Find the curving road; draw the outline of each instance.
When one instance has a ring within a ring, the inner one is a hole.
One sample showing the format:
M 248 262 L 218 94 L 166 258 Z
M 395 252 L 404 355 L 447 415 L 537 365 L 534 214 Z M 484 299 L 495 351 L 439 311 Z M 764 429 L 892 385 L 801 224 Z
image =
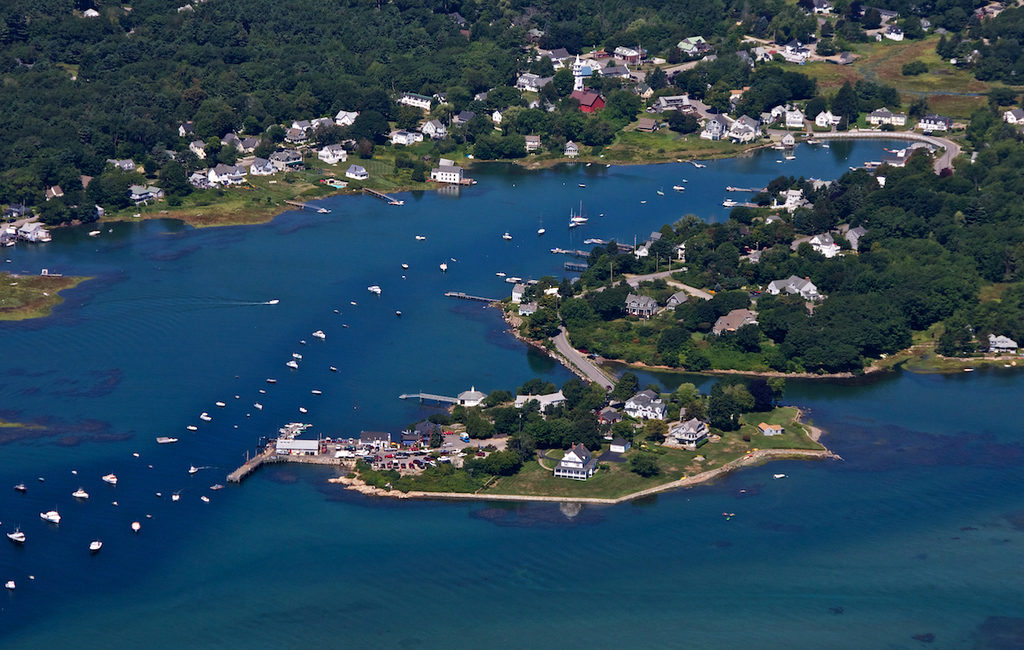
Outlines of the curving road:
M 555 344 L 556 349 L 569 363 L 583 374 L 587 380 L 597 383 L 610 391 L 614 386 L 613 382 L 599 367 L 573 347 L 568 341 L 565 328 L 561 327 L 558 335 L 552 338 Z
M 889 132 L 873 131 L 856 131 L 817 133 L 809 134 L 816 140 L 829 139 L 890 139 L 923 142 L 943 151 L 934 161 L 934 168 L 936 173 L 941 173 L 943 169 L 954 167 L 952 162 L 961 153 L 961 146 L 949 139 L 937 136 L 930 136 L 918 133 L 894 131 Z

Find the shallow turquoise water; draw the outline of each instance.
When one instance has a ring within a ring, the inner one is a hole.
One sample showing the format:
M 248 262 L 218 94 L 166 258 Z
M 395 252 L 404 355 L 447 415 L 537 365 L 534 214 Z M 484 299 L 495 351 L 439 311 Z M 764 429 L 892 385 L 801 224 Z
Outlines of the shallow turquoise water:
M 901 373 L 854 385 L 790 382 L 786 401 L 808 407 L 843 463 L 782 462 L 746 470 L 712 485 L 616 507 L 588 507 L 571 517 L 554 506 L 379 501 L 332 489 L 316 468 L 277 467 L 199 501 L 260 439 L 287 421 L 303 419 L 325 434 L 399 428 L 432 410 L 395 399 L 401 392 L 512 388 L 537 375 L 564 382 L 569 373 L 506 335 L 494 310 L 441 297 L 448 289 L 500 297 L 510 288 L 494 272 L 530 277 L 560 272 L 563 259 L 546 252 L 552 246 L 574 247 L 590 236 L 632 241 L 687 212 L 719 220 L 725 185 L 760 185 L 781 172 L 835 178 L 849 165 L 879 157 L 880 143 L 800 151 L 796 161 L 779 164 L 771 151 L 696 169 L 684 164 L 617 168 L 573 166 L 533 174 L 497 166 L 473 173 L 481 182 L 455 199 L 430 193 L 408 196 L 402 209 L 365 198 L 329 199 L 333 214 L 289 213 L 264 226 L 194 230 L 172 223 L 119 224 L 98 239 L 63 230 L 49 246 L 7 248 L 10 270 L 95 275 L 98 279 L 71 293 L 52 319 L 0 326 L 6 352 L 0 367 L 0 417 L 44 425 L 23 439 L 3 438 L 0 486 L 27 481 L 28 495 L 0 489 L 1 528 L 21 525 L 31 540 L 23 549 L 0 546 L 0 579 L 16 578 L 18 590 L 0 595 L 0 636 L 16 647 L 180 646 L 187 643 L 213 647 L 546 645 L 577 629 L 567 646 L 846 647 L 915 647 L 914 634 L 934 633 L 933 647 L 965 647 L 988 617 L 1024 617 L 1019 581 L 1024 503 L 1021 493 L 1020 377 L 996 370 L 948 377 Z M 566 230 L 567 212 L 581 200 L 592 221 L 574 233 Z M 65 518 L 58 528 L 45 526 L 36 513 L 56 506 Z M 104 539 L 104 551 L 90 558 L 86 546 L 95 536 Z M 69 493 L 82 484 L 93 497 L 75 504 Z M 283 366 L 294 351 L 304 355 L 299 372 Z M 112 470 L 122 479 L 115 489 L 98 480 Z M 157 446 L 156 435 L 176 435 L 179 445 Z M 684 177 L 691 182 L 681 196 L 667 189 Z M 141 536 L 128 531 L 134 518 L 144 523 Z M 370 283 L 382 286 L 380 299 L 365 291 Z M 680 377 L 643 376 L 670 385 Z M 328 334 L 322 343 L 309 336 L 317 328 Z M 189 477 L 188 465 L 211 467 Z

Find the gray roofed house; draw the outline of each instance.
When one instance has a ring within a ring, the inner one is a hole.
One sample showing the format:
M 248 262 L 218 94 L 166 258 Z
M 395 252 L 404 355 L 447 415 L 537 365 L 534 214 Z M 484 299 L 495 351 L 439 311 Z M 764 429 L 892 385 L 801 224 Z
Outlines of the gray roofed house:
M 926 131 L 949 131 L 952 127 L 952 119 L 948 117 L 932 114 L 921 118 L 917 124 L 917 128 Z
M 859 244 L 860 240 L 868 231 L 862 226 L 857 226 L 859 227 L 852 228 L 846 231 L 845 236 L 854 251 L 859 251 Z
M 767 289 L 767 293 L 771 295 L 778 295 L 783 292 L 793 295 L 799 295 L 806 300 L 818 300 L 822 298 L 818 291 L 816 286 L 807 278 L 801 278 L 795 275 L 791 275 L 790 277 L 784 280 L 775 280 L 769 283 Z
M 673 308 L 679 305 L 685 303 L 689 299 L 689 295 L 684 291 L 679 291 L 671 296 L 666 303 L 668 308 Z
M 297 152 L 293 150 L 282 150 L 274 153 L 270 155 L 269 160 L 279 171 L 283 171 L 291 169 L 300 169 L 302 166 L 302 156 Z
M 663 400 L 661 400 L 659 395 L 652 390 L 644 390 L 636 394 L 627 401 L 624 406 L 625 412 L 632 417 L 639 419 L 651 419 L 664 420 L 666 415 L 667 408 Z
M 610 66 L 602 68 L 598 68 L 598 74 L 602 77 L 614 77 L 626 79 L 630 78 L 630 73 L 627 67 L 623 66 Z
M 528 303 L 521 303 L 518 309 L 518 314 L 521 316 L 529 316 L 535 313 L 538 309 L 538 302 L 530 302 Z
M 461 111 L 452 118 L 452 124 L 464 124 L 470 121 L 476 116 L 475 112 L 471 111 Z
M 609 423 L 613 424 L 622 420 L 623 418 L 622 414 L 616 409 L 610 406 L 606 406 L 599 411 L 598 416 L 599 421 L 603 423 Z
M 1008 123 L 1013 124 L 1020 124 L 1024 123 L 1024 110 L 1017 108 L 1005 111 L 1003 115 L 1003 120 Z
M 728 131 L 730 126 L 727 118 L 720 114 L 715 114 L 706 124 L 700 135 L 701 138 L 715 141 L 720 140 Z
M 709 430 L 708 424 L 696 418 L 692 419 L 673 423 L 670 427 L 668 436 L 672 441 L 689 449 L 695 449 L 702 444 L 707 441 Z
M 641 318 L 649 318 L 654 315 L 657 309 L 657 303 L 652 297 L 637 295 L 629 293 L 625 301 L 625 310 L 628 314 L 637 316 Z
M 130 198 L 137 206 L 152 200 L 158 200 L 163 198 L 164 194 L 163 190 L 155 186 L 132 185 L 129 190 Z
M 553 471 L 554 477 L 567 478 L 578 480 L 586 480 L 596 472 L 598 464 L 584 444 L 573 444 L 570 450 L 566 451 L 563 457 Z
M 136 166 L 133 160 L 129 159 L 107 159 L 106 163 L 110 164 L 121 171 L 128 172 L 134 171 Z
M 677 110 L 685 112 L 692 110 L 692 106 L 688 94 L 673 96 L 661 96 L 657 98 L 651 106 L 651 111 L 661 113 L 671 110 Z
M 361 430 L 359 440 L 360 445 L 370 446 L 376 449 L 389 446 L 391 442 L 392 437 L 390 432 L 362 431 Z
M 738 143 L 745 143 L 752 142 L 760 136 L 760 122 L 745 115 L 734 121 L 728 130 L 728 137 Z
M 308 139 L 307 131 L 304 129 L 292 127 L 287 130 L 285 136 L 285 141 L 294 144 L 298 144 L 304 142 Z
M 757 325 L 757 313 L 751 310 L 745 309 L 735 309 L 720 317 L 717 320 L 712 328 L 712 332 L 716 337 L 728 332 L 734 332 L 744 326 L 750 324 Z
M 558 61 L 560 62 L 565 60 L 571 58 L 571 56 L 568 51 L 564 48 L 557 48 L 550 51 L 547 56 L 552 60 L 552 62 Z
M 1018 344 L 1014 341 L 1005 336 L 989 334 L 988 339 L 988 351 L 992 353 L 1011 352 L 1015 352 L 1018 348 Z

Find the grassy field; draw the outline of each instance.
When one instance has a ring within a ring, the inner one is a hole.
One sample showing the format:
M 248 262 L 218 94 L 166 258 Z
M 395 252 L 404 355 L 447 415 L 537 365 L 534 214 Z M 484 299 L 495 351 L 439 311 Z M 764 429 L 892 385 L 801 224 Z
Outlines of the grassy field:
M 63 302 L 60 292 L 78 285 L 89 278 L 66 276 L 20 276 L 7 273 L 0 273 L 0 319 L 5 321 L 24 320 L 48 316 L 56 305 Z
M 605 161 L 616 163 L 629 163 L 650 162 L 652 158 L 658 160 L 701 158 L 702 159 L 732 156 L 752 148 L 754 145 L 739 145 L 726 141 L 712 141 L 700 138 L 698 134 L 682 135 L 667 129 L 662 129 L 653 133 L 630 131 L 620 132 L 613 143 L 604 150 Z

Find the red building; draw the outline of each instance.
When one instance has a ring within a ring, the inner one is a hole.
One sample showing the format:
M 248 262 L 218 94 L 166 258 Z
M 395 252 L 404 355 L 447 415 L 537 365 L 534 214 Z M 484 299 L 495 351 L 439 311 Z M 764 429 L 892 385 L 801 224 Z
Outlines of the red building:
M 579 102 L 581 112 L 590 113 L 603 109 L 605 103 L 602 97 L 597 93 L 589 91 L 574 91 L 570 96 Z

